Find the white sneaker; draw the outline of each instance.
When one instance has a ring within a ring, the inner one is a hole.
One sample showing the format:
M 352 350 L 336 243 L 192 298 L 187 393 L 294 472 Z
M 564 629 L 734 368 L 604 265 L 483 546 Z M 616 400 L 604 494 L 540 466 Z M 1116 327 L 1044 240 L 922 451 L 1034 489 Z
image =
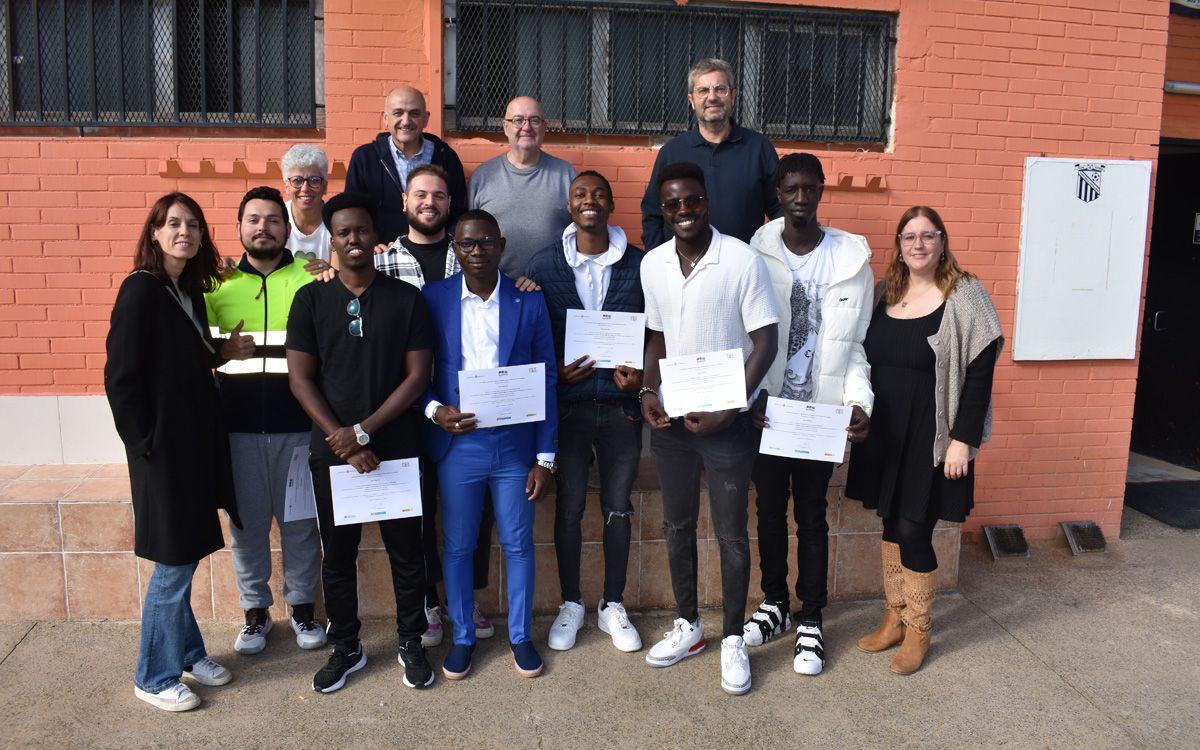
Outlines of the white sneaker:
M 245 624 L 235 640 L 234 648 L 236 652 L 247 655 L 257 654 L 265 649 L 267 642 L 266 637 L 272 627 L 272 621 L 268 611 L 264 608 L 246 610 L 245 616 Z
M 186 686 L 181 683 L 177 683 L 158 693 L 149 693 L 135 686 L 134 693 L 136 697 L 160 709 L 173 712 L 179 712 L 191 710 L 200 705 L 201 699 Z
M 549 632 L 548 644 L 551 649 L 561 651 L 570 650 L 575 644 L 578 630 L 584 625 L 585 609 L 582 604 L 565 600 L 560 606 L 559 612 Z
M 312 614 L 311 604 L 308 609 L 298 612 L 293 608 L 293 614 L 289 619 L 290 625 L 296 637 L 296 643 L 301 649 L 310 650 L 321 648 L 327 644 L 327 635 L 325 629 L 321 624 Z
M 672 629 L 664 634 L 664 639 L 651 648 L 645 658 L 649 666 L 664 667 L 672 665 L 684 658 L 697 654 L 705 648 L 705 642 L 702 623 L 698 620 L 693 624 L 682 618 L 677 618 L 673 623 Z
M 744 639 L 738 636 L 728 636 L 722 640 L 721 667 L 721 687 L 725 692 L 735 695 L 741 695 L 747 693 L 751 688 L 751 676 L 748 655 L 746 651 Z
M 441 607 L 426 608 L 427 627 L 421 638 L 421 643 L 424 648 L 431 648 L 440 645 L 443 640 L 444 634 Z
M 774 637 L 790 630 L 791 622 L 790 612 L 776 604 L 765 600 L 744 624 L 743 635 L 746 645 L 754 647 L 759 646 Z
M 476 637 L 480 639 L 485 639 L 493 637 L 495 633 L 495 629 L 491 620 L 482 613 L 477 603 L 473 607 L 472 617 L 476 630 Z
M 798 624 L 793 665 L 795 673 L 809 675 L 817 675 L 823 670 L 824 662 L 824 656 L 823 637 L 821 625 L 817 620 L 807 620 Z
M 602 598 L 598 604 L 597 617 L 597 623 L 600 630 L 605 633 L 609 634 L 615 647 L 622 652 L 635 652 L 643 648 L 639 633 L 629 620 L 627 613 L 622 603 L 616 602 L 606 603 Z
M 206 656 L 189 667 L 185 667 L 181 677 L 192 679 L 203 685 L 210 686 L 220 686 L 229 683 L 233 678 L 232 672 L 210 658 Z

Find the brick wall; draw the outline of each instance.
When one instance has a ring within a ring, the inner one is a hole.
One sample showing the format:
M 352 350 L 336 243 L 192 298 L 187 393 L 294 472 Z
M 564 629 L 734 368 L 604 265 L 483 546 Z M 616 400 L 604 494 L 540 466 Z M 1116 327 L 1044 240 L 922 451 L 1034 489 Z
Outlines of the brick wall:
M 1200 18 L 1171 15 L 1169 29 L 1169 41 L 1166 53 L 1166 80 L 1200 83 Z M 1193 139 L 1200 139 L 1200 96 L 1177 94 L 1164 94 L 1162 131 L 1163 137 Z
M 985 2 L 981 0 L 831 0 L 823 5 L 899 12 L 894 140 L 887 152 L 860 152 L 809 145 L 824 161 L 831 186 L 821 210 L 824 222 L 868 236 L 881 270 L 898 215 L 915 202 L 936 206 L 948 222 L 956 252 L 990 289 L 1006 330 L 1011 334 L 1015 303 L 1023 161 L 1027 155 L 1154 160 L 1158 152 L 1169 25 L 1195 60 L 1195 26 L 1170 18 L 1162 0 L 1060 0 Z M 84 136 L 13 136 L 0 139 L 0 286 L 0 395 L 99 393 L 107 314 L 148 204 L 165 191 L 181 189 L 199 199 L 224 253 L 235 254 L 234 210 L 247 186 L 279 180 L 276 161 L 292 141 L 178 132 L 148 137 L 99 133 Z M 966 529 L 985 523 L 1020 521 L 1032 538 L 1053 536 L 1057 521 L 1092 518 L 1111 536 L 1118 532 L 1137 367 L 1134 361 L 1019 364 L 1006 351 L 996 375 L 996 435 L 981 456 L 978 471 L 978 505 Z M 430 92 L 431 131 L 441 133 L 441 7 L 435 0 L 327 0 L 325 4 L 326 131 L 314 135 L 335 161 L 346 162 L 353 147 L 375 135 L 382 96 L 396 81 L 407 80 Z M 645 138 L 584 144 L 559 138 L 549 148 L 580 168 L 598 168 L 614 182 L 618 222 L 639 237 L 638 204 L 654 155 Z M 451 139 L 470 169 L 502 148 L 487 139 Z

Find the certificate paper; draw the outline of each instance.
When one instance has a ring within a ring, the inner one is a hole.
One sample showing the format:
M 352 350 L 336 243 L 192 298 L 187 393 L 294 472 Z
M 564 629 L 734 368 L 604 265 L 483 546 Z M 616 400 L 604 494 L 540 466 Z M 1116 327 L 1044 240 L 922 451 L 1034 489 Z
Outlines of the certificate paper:
M 661 359 L 660 366 L 662 383 L 660 389 L 664 407 L 670 417 L 680 417 L 690 412 L 711 412 L 743 408 L 747 405 L 743 355 L 741 349 L 732 349 L 724 351 Z
M 575 310 L 567 310 L 564 344 L 564 361 L 570 363 L 585 355 L 595 362 L 595 366 L 601 368 L 614 368 L 621 365 L 643 370 L 646 314 L 639 313 Z
M 778 456 L 841 463 L 844 458 L 847 435 L 846 431 L 852 414 L 852 407 L 821 404 L 782 399 L 771 396 L 767 400 L 766 413 L 768 427 L 762 431 L 759 453 Z
M 311 473 L 308 461 L 309 447 L 305 445 L 294 449 L 290 462 L 285 497 L 284 522 L 316 518 L 316 510 Z
M 377 469 L 362 475 L 351 465 L 329 467 L 335 525 L 349 525 L 422 515 L 419 461 L 416 457 L 382 461 Z
M 478 427 L 485 428 L 545 420 L 545 398 L 546 394 L 545 365 L 540 363 L 488 369 L 459 371 L 460 411 L 474 413 L 478 421 Z

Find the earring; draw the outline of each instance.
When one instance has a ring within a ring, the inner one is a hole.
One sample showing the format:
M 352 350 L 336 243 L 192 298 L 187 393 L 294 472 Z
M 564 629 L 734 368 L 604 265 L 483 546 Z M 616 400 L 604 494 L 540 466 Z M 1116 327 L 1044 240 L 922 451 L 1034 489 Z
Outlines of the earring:
M 946 260 L 946 255 L 944 250 L 941 254 L 939 263 L 944 263 Z

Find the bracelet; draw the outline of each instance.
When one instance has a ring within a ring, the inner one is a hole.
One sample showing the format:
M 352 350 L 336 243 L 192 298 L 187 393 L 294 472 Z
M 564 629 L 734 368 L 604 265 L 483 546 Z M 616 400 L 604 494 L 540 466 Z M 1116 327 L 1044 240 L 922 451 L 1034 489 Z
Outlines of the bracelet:
M 638 399 L 640 403 L 644 395 L 649 394 L 647 393 L 654 394 L 657 398 L 658 394 L 656 389 L 649 387 L 642 387 L 638 393 Z

